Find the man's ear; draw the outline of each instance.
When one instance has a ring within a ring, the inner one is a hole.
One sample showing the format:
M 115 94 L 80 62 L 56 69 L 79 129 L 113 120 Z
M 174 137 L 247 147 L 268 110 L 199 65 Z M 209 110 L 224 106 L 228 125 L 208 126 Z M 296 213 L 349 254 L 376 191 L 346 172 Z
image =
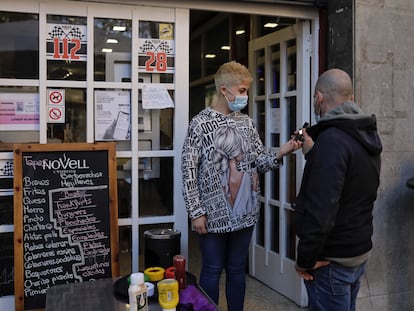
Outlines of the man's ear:
M 317 90 L 315 91 L 315 95 L 317 102 L 321 102 L 323 99 L 323 93 L 321 91 Z

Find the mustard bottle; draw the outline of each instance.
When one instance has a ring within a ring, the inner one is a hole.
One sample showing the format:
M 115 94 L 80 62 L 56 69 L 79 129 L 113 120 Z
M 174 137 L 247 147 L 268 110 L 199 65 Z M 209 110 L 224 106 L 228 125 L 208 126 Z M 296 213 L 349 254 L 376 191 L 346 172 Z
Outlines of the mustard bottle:
M 157 283 L 158 295 L 158 300 L 160 305 L 163 309 L 163 311 L 175 311 L 177 306 L 179 302 L 179 288 L 178 281 L 174 279 L 166 279 L 162 280 Z

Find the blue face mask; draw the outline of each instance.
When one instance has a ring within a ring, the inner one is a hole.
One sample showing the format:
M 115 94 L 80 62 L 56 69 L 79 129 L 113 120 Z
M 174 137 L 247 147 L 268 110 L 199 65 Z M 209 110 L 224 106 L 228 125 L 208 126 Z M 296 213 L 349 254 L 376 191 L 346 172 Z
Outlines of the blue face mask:
M 227 99 L 229 109 L 232 111 L 239 111 L 246 107 L 248 102 L 248 96 L 242 95 L 236 95 L 227 87 L 226 87 L 229 92 L 235 97 L 234 101 L 229 101 L 229 100 L 225 95 L 226 101 Z

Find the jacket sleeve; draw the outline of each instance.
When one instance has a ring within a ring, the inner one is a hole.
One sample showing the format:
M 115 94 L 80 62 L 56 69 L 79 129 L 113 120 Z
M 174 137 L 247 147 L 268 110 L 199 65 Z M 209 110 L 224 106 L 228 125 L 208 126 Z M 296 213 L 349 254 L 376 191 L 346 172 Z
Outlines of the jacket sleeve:
M 297 259 L 296 263 L 299 268 L 306 269 L 311 269 L 317 261 L 322 259 L 322 251 L 326 241 L 335 223 L 336 216 L 338 212 L 341 195 L 347 171 L 348 153 L 338 137 L 334 137 L 327 131 L 319 136 L 317 141 L 312 149 L 307 156 L 307 161 L 304 172 L 301 189 L 297 199 L 294 205 L 296 221 L 297 234 L 299 239 Z
M 199 163 L 201 156 L 201 134 L 197 130 L 195 124 L 190 124 L 187 135 L 184 142 L 182 152 L 182 163 L 181 167 L 182 171 L 182 189 L 186 208 L 190 219 L 194 219 L 206 214 L 202 206 L 201 206 L 199 189 L 198 184 L 198 175 Z

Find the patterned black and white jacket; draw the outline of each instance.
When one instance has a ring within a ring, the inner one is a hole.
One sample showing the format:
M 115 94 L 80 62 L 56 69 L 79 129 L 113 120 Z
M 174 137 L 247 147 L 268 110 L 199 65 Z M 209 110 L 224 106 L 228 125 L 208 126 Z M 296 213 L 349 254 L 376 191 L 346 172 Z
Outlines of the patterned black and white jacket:
M 195 116 L 190 123 L 182 151 L 182 161 L 183 193 L 186 207 L 190 219 L 194 219 L 203 215 L 207 216 L 207 227 L 209 233 L 221 233 L 234 231 L 253 226 L 257 221 L 260 204 L 257 199 L 260 192 L 258 174 L 281 166 L 282 162 L 277 160 L 277 154 L 275 148 L 268 148 L 264 147 L 252 119 L 248 116 L 240 112 L 233 112 L 227 115 L 223 114 L 208 107 Z

